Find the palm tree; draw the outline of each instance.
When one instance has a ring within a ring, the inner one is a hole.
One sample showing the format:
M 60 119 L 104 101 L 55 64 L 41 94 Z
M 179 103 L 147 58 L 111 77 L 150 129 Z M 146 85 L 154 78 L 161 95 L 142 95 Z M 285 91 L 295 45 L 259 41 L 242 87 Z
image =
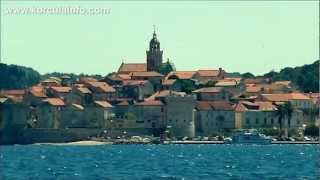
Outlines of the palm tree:
M 280 127 L 279 137 L 283 136 L 282 135 L 282 125 L 285 125 L 285 135 L 288 136 L 287 126 L 291 120 L 292 115 L 293 111 L 293 108 L 291 103 L 290 102 L 286 102 L 286 103 L 278 105 L 277 108 L 276 114 L 278 117 L 279 129 Z M 284 122 L 284 120 L 287 120 L 287 122 Z

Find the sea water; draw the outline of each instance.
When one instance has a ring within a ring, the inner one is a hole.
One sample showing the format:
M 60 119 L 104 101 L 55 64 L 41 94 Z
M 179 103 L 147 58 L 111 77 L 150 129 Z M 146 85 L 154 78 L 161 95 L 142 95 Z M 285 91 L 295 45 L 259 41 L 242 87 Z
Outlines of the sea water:
M 88 146 L 67 146 L 45 145 L 22 145 L 0 146 L 0 179 L 86 179 L 141 179 L 145 180 L 162 179 L 258 179 L 320 179 L 320 156 L 319 145 L 233 145 L 228 145 L 110 145 Z

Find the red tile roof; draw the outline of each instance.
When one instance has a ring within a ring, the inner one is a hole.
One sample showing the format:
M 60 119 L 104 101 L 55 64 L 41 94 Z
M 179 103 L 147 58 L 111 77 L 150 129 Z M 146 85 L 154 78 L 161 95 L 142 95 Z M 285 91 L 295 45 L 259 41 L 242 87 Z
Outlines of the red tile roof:
M 291 83 L 291 81 L 275 81 L 274 84 L 279 85 L 283 85 L 289 87 Z
M 197 103 L 196 108 L 200 110 L 229 110 L 229 111 L 233 110 L 233 108 L 231 104 L 226 101 L 197 101 Z
M 54 106 L 64 106 L 65 104 L 63 100 L 59 98 L 47 98 L 42 101 L 47 102 L 51 105 Z
M 285 102 L 291 100 L 309 100 L 311 99 L 307 96 L 301 93 L 290 93 L 288 94 L 262 94 L 262 98 L 268 101 L 277 102 Z
M 112 108 L 112 106 L 109 102 L 105 101 L 94 101 L 96 104 L 104 108 Z
M 118 77 L 123 80 L 130 80 L 131 78 L 132 77 L 128 74 L 117 74 Z
M 88 88 L 84 87 L 81 87 L 77 88 L 81 93 L 86 94 L 91 94 L 92 93 Z
M 194 75 L 197 72 L 195 71 L 174 71 L 170 72 L 167 76 L 166 79 L 170 79 L 174 77 L 178 77 L 180 79 L 184 80 L 188 79 L 192 79 Z
M 221 79 L 223 80 L 219 80 L 215 85 L 215 86 L 224 87 L 231 86 L 235 86 L 239 83 L 235 80 L 233 79 Z
M 129 104 L 129 102 L 127 101 L 123 101 L 117 104 L 119 106 L 128 106 Z
M 198 70 L 197 73 L 200 77 L 215 77 L 219 76 L 220 72 L 219 70 Z
M 52 87 L 50 88 L 56 92 L 61 93 L 67 93 L 71 92 L 72 88 L 71 90 L 71 87 L 64 87 L 61 86 L 57 87 Z
M 6 95 L 21 96 L 25 95 L 25 90 L 3 90 L 2 89 L 1 94 Z
M 44 90 L 43 86 L 35 86 L 31 87 L 31 88 L 30 92 L 33 96 L 43 98 L 47 97 Z
M 24 96 L 26 92 L 24 91 L 26 90 L 4 90 L 0 92 L 0 94 L 1 94 L 10 99 L 16 102 L 22 102 Z
M 93 82 L 97 82 L 98 80 L 94 78 L 90 77 L 80 77 L 80 82 L 83 83 Z
M 88 84 L 93 87 L 97 88 L 103 91 L 104 92 L 114 92 L 116 91 L 113 87 L 109 85 L 105 82 L 89 82 L 86 84 Z
M 163 91 L 158 91 L 149 97 L 144 100 L 146 101 L 155 100 L 159 98 L 163 98 L 171 95 L 181 96 L 185 96 L 187 94 L 184 92 L 180 92 L 169 90 L 161 90 Z
M 253 86 L 247 86 L 246 88 L 246 92 L 251 93 L 257 93 L 261 91 L 261 87 Z
M 118 73 L 125 73 L 136 72 L 140 72 L 147 71 L 147 64 L 145 63 L 122 63 L 119 68 L 118 71 Z
M 166 79 L 164 80 L 163 80 L 162 84 L 165 85 L 173 85 L 176 81 L 176 79 Z
M 246 108 L 242 110 L 246 110 L 244 111 L 248 110 L 252 110 L 267 111 L 274 111 L 278 109 L 272 104 L 272 102 L 261 101 L 257 102 L 242 101 L 238 102 L 243 105 Z
M 205 88 L 201 88 L 193 91 L 195 93 L 217 93 L 221 92 L 223 88 L 219 87 L 209 87 Z
M 144 85 L 150 81 L 144 80 L 124 80 L 123 83 L 124 86 L 131 86 Z
M 130 73 L 130 76 L 133 77 L 161 77 L 165 76 L 157 72 L 153 71 L 148 71 L 146 72 L 134 72 Z

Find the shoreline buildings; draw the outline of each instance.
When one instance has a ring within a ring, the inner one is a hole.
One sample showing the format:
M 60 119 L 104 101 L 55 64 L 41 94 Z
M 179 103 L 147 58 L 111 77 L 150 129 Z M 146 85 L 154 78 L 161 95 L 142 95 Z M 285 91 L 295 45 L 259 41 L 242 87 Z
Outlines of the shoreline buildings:
M 74 81 L 67 76 L 49 78 L 37 85 L 24 90 L 8 90 L 0 92 L 0 144 L 47 142 L 61 142 L 85 139 L 90 137 L 103 136 L 115 137 L 123 135 L 150 135 L 159 136 L 168 131 L 171 138 L 181 139 L 185 137 L 192 138 L 196 136 L 213 136 L 238 129 L 251 128 L 285 128 L 301 130 L 304 124 L 312 123 L 312 118 L 308 111 L 314 108 L 319 108 L 319 93 L 304 94 L 299 92 L 290 81 L 274 81 L 270 79 L 260 78 L 252 79 L 230 76 L 223 68 L 213 69 L 202 69 L 194 71 L 177 71 L 167 62 L 163 63 L 163 52 L 160 48 L 160 44 L 155 31 L 149 44 L 149 49 L 146 53 L 146 63 L 122 63 L 117 71 L 101 79 L 96 79 L 89 77 L 82 77 Z M 289 102 L 292 106 L 290 115 L 284 115 L 281 120 L 279 113 L 279 106 Z

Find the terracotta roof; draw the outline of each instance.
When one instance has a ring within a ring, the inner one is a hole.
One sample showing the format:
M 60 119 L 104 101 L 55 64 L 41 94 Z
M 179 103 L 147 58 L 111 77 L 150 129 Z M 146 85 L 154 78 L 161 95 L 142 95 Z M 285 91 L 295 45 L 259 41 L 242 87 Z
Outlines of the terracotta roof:
M 133 86 L 140 85 L 144 85 L 150 81 L 144 80 L 124 80 L 123 83 L 124 86 Z
M 46 79 L 40 82 L 49 83 L 58 83 L 58 85 L 61 81 L 61 79 L 56 77 L 51 77 L 47 79 Z
M 94 101 L 96 104 L 104 108 L 112 108 L 112 106 L 109 102 L 105 101 Z
M 275 81 L 274 84 L 288 86 L 290 86 L 291 82 L 292 81 Z
M 266 100 L 276 102 L 285 102 L 291 100 L 309 100 L 311 99 L 307 96 L 301 93 L 290 93 L 288 94 L 262 94 L 262 97 Z
M 130 80 L 131 78 L 132 77 L 128 74 L 117 74 L 118 77 L 123 80 Z
M 31 87 L 31 88 L 30 92 L 33 96 L 43 98 L 47 97 L 44 90 L 43 86 L 35 86 Z
M 80 77 L 79 81 L 82 83 L 96 82 L 99 81 L 97 79 L 90 77 Z
M 256 86 L 247 86 L 246 88 L 246 92 L 251 93 L 257 93 L 261 91 L 261 88 Z
M 192 79 L 194 75 L 197 72 L 195 71 L 173 71 L 171 72 L 167 75 L 166 79 L 170 79 L 175 76 L 179 78 L 180 79 L 186 80 L 187 79 Z
M 130 76 L 133 77 L 161 77 L 165 76 L 157 72 L 153 71 L 148 71 L 146 72 L 134 72 L 130 73 Z
M 247 84 L 257 84 L 266 83 L 270 81 L 270 79 L 268 78 L 246 78 L 248 79 L 244 79 L 244 83 Z
M 141 106 L 163 106 L 164 105 L 161 101 L 157 100 L 148 100 L 150 101 L 139 102 L 141 103 L 137 103 L 134 105 Z
M 176 79 L 166 79 L 162 81 L 162 84 L 165 85 L 173 85 L 176 81 Z
M 128 106 L 129 104 L 129 102 L 127 101 L 123 101 L 117 104 L 119 106 Z
M 242 102 L 238 102 L 241 103 L 246 109 L 244 110 L 251 110 L 268 111 L 274 111 L 278 109 L 271 103 L 273 102 L 269 102 L 263 101 L 257 102 L 241 101 Z
M 204 77 L 215 77 L 219 76 L 220 72 L 219 70 L 198 70 L 197 73 L 199 76 Z
M 25 90 L 4 90 L 0 92 L 4 95 L 8 95 L 21 96 L 25 95 Z
M 221 92 L 223 88 L 219 87 L 209 87 L 205 88 L 201 88 L 193 91 L 195 93 L 217 93 Z
M 119 68 L 118 71 L 118 73 L 125 73 L 136 72 L 140 72 L 147 71 L 147 64 L 145 63 L 122 63 Z
M 47 98 L 42 101 L 47 102 L 51 105 L 54 106 L 64 106 L 65 104 L 63 100 L 59 98 Z
M 161 90 L 163 91 L 158 91 L 149 97 L 145 99 L 145 101 L 156 100 L 156 99 L 165 97 L 170 96 L 170 94 L 172 95 L 183 96 L 187 94 L 183 92 L 179 92 L 168 90 Z
M 310 98 L 302 93 L 291 93 L 291 99 L 296 100 L 310 100 Z
M 10 99 L 16 102 L 22 102 L 24 96 L 26 92 L 24 91 L 26 90 L 5 90 L 1 91 L 1 94 Z
M 50 88 L 59 93 L 67 93 L 71 92 L 72 88 L 71 90 L 71 87 L 64 87 L 61 86 L 57 87 L 52 87 Z
M 98 88 L 104 92 L 115 92 L 116 90 L 111 86 L 104 82 L 89 82 L 86 84 L 88 84 L 93 87 Z
M 238 84 L 236 80 L 230 79 L 222 79 L 224 80 L 220 80 L 214 85 L 217 86 L 223 87 L 228 86 L 236 86 Z
M 241 82 L 242 78 L 240 77 L 228 77 L 223 79 L 228 80 L 234 80 L 235 81 L 239 84 Z
M 197 103 L 196 108 L 200 110 L 233 110 L 233 108 L 231 104 L 226 101 L 197 101 Z
M 88 88 L 84 87 L 81 87 L 77 88 L 81 93 L 86 94 L 91 94 L 92 93 Z

